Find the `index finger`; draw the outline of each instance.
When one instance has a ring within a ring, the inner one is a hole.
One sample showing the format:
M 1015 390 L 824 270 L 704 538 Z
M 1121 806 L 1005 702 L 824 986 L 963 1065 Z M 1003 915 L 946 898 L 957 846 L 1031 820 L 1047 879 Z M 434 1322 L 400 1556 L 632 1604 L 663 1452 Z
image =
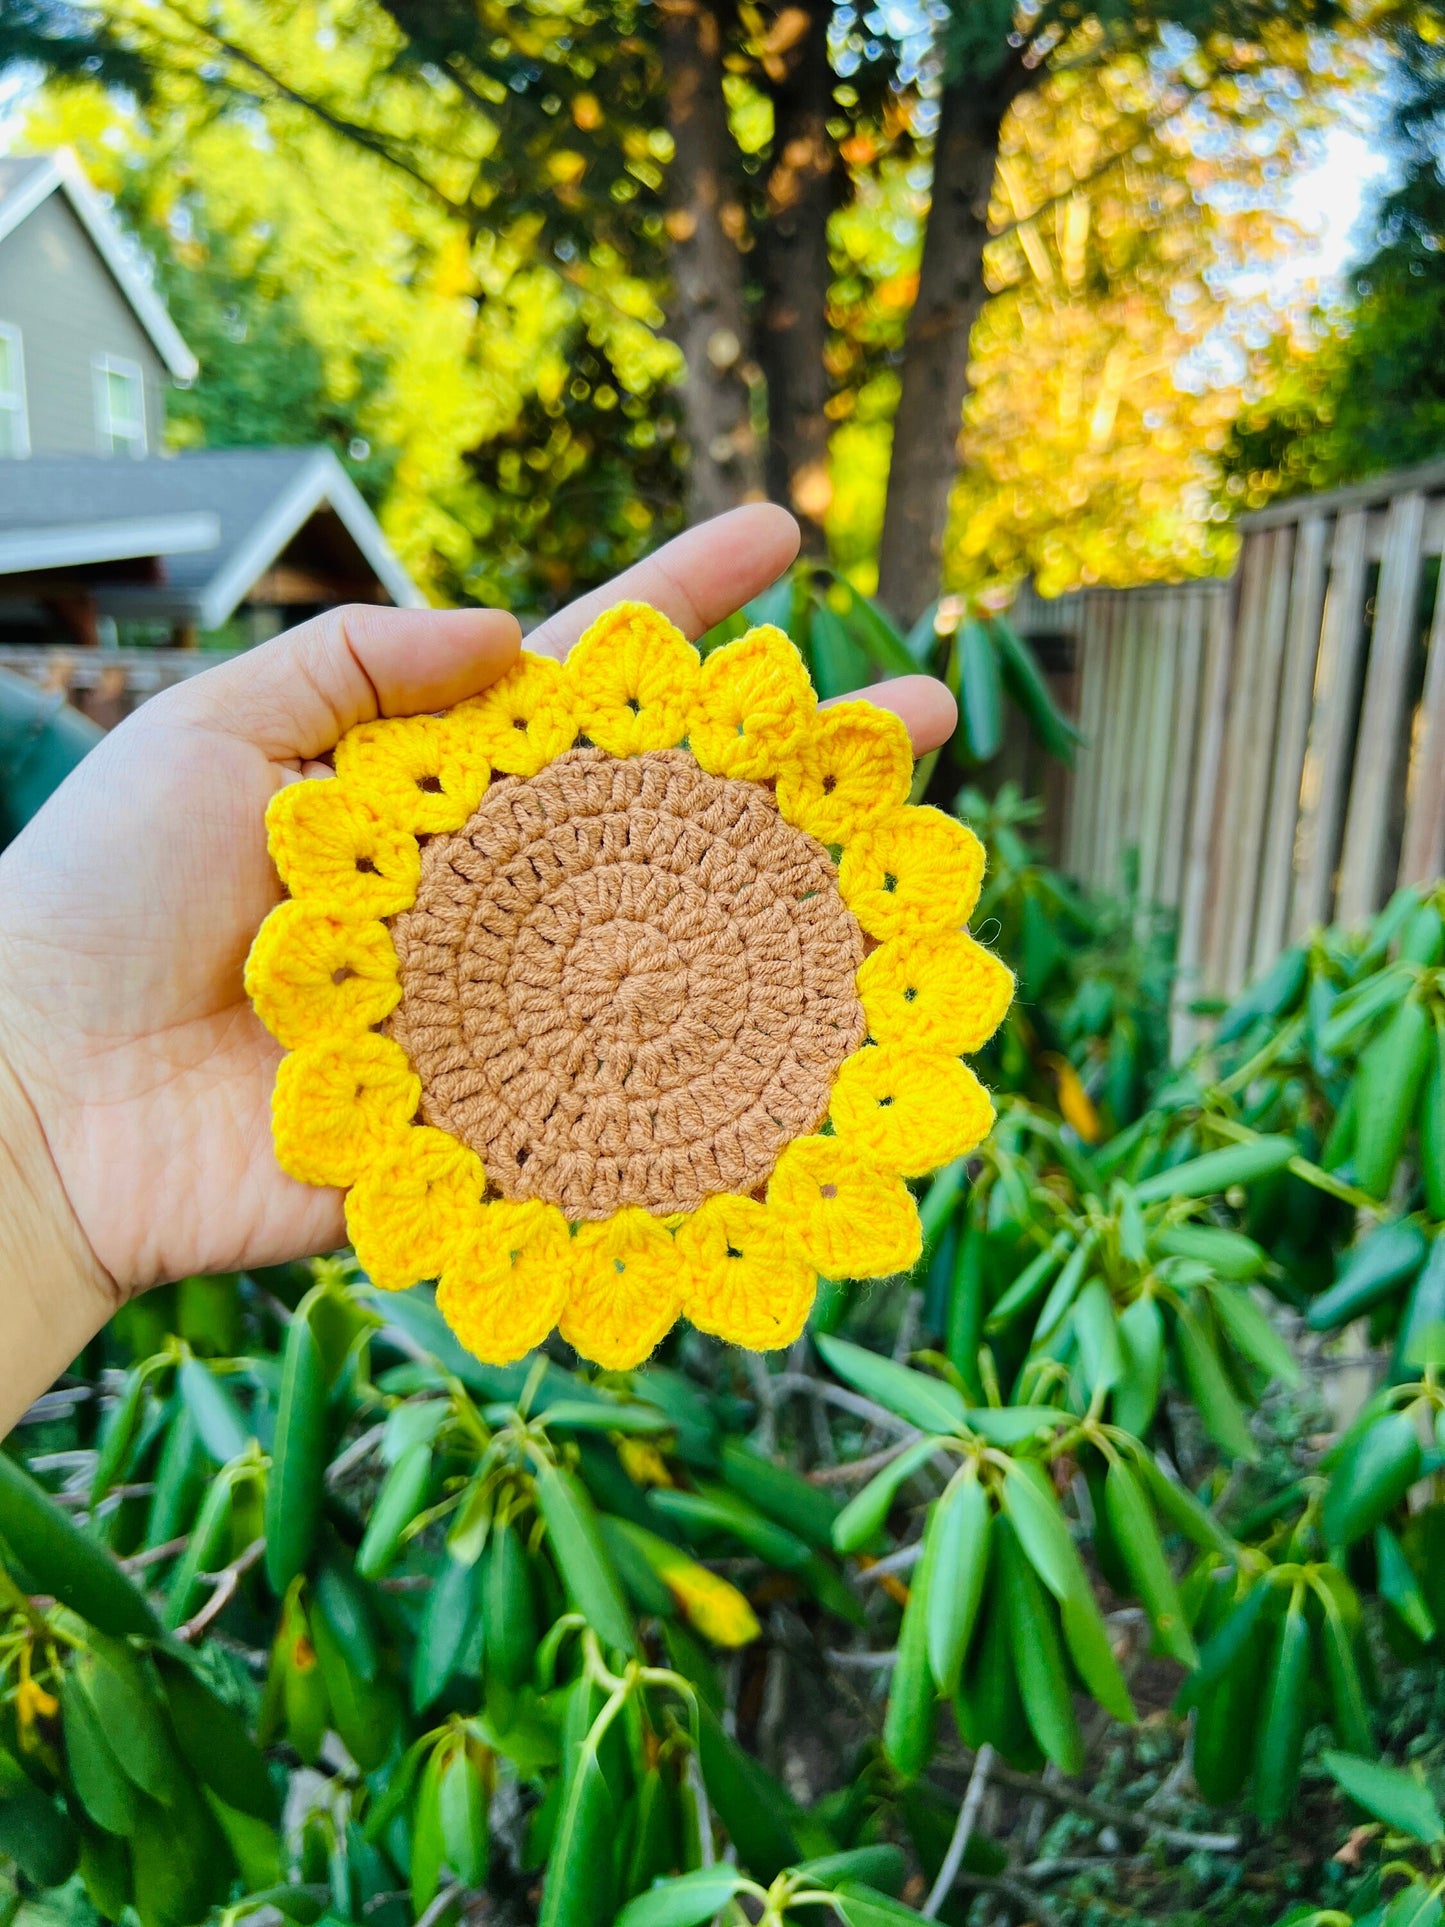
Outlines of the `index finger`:
M 786 510 L 766 502 L 741 506 L 679 535 L 641 563 L 547 619 L 525 638 L 528 651 L 563 658 L 596 618 L 622 600 L 642 601 L 657 609 L 693 640 L 773 583 L 797 556 L 800 538 L 796 521 Z

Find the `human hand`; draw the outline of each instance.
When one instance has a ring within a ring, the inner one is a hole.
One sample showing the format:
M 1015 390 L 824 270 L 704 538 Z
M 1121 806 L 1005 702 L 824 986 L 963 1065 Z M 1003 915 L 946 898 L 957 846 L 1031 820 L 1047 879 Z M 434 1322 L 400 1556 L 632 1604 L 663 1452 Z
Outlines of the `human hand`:
M 28 1249 L 45 1253 L 46 1274 L 19 1282 L 34 1295 L 24 1329 L 49 1355 L 23 1374 L 38 1391 L 127 1296 L 170 1277 L 275 1264 L 343 1242 L 342 1193 L 303 1185 L 282 1174 L 272 1153 L 268 1104 L 281 1051 L 250 1010 L 241 979 L 250 940 L 281 892 L 265 846 L 264 807 L 279 785 L 328 771 L 316 763 L 350 726 L 372 717 L 436 711 L 477 693 L 507 669 L 521 641 L 516 620 L 497 611 L 409 611 L 355 606 L 333 612 L 153 698 L 95 748 L 0 860 L 0 1144 L 17 1163 L 16 1132 L 42 1143 L 59 1184 L 33 1185 L 29 1209 L 46 1208 L 58 1221 L 31 1234 Z M 549 620 L 528 638 L 528 648 L 563 656 L 597 614 L 624 597 L 651 602 L 694 638 L 774 581 L 796 554 L 797 528 L 785 511 L 757 504 L 682 535 L 654 556 Z M 948 738 L 956 715 L 948 691 L 926 677 L 906 677 L 864 692 L 903 717 L 920 755 Z M 16 1359 L 15 1287 L 0 1243 L 0 1329 Z M 13 1208 L 7 1179 L 0 1158 L 0 1219 Z

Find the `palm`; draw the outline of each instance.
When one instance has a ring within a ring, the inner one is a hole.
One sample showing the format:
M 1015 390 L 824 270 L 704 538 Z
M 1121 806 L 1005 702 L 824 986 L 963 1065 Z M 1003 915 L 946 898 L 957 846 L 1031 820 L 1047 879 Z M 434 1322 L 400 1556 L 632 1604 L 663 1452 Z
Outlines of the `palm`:
M 72 1204 L 110 1275 L 142 1285 L 165 1277 L 259 1263 L 339 1241 L 341 1220 L 335 1193 L 313 1191 L 284 1177 L 268 1153 L 267 1102 L 279 1052 L 246 1006 L 240 972 L 251 936 L 279 893 L 266 854 L 261 818 L 283 774 L 255 745 L 177 721 L 158 700 L 102 744 L 5 859 L 0 905 L 0 973 L 7 988 L 8 1048 L 43 1123 Z
M 362 716 L 439 709 L 483 687 L 505 668 L 517 645 L 515 624 L 488 612 L 352 611 L 311 625 L 152 701 L 98 747 L 0 861 L 0 1045 L 35 1108 L 72 1208 L 99 1261 L 124 1292 L 179 1275 L 264 1265 L 333 1246 L 342 1238 L 341 1194 L 298 1184 L 281 1173 L 270 1150 L 269 1100 L 280 1051 L 249 1009 L 241 978 L 251 938 L 280 893 L 266 850 L 263 815 L 269 797 Z M 764 587 L 789 561 L 796 535 L 789 517 L 746 509 L 688 535 L 617 583 L 546 625 L 528 644 L 562 654 L 600 607 L 627 595 L 654 601 L 694 634 Z M 888 694 L 925 749 L 951 727 L 951 703 L 938 687 L 907 678 Z

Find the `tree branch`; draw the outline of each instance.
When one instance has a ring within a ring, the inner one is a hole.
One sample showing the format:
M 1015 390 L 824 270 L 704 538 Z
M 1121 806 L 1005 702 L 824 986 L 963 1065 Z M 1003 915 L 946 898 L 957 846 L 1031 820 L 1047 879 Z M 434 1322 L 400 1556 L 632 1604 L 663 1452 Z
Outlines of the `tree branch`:
M 924 1919 L 935 1920 L 952 1890 L 977 1823 L 978 1815 L 994 1763 L 994 1748 L 986 1742 L 978 1750 L 968 1785 L 948 1848 L 936 1879 L 921 1911 Z

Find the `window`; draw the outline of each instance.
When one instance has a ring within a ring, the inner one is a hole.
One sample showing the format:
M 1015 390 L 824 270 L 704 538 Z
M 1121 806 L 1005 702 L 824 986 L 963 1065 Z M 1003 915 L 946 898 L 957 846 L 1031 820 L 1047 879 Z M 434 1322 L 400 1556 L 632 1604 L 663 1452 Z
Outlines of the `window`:
M 134 456 L 144 456 L 147 446 L 143 373 L 139 365 L 124 359 L 103 355 L 96 359 L 97 427 L 101 453 L 128 453 Z
M 22 342 L 19 327 L 0 320 L 0 457 L 23 457 L 30 453 L 29 433 L 24 381 Z

